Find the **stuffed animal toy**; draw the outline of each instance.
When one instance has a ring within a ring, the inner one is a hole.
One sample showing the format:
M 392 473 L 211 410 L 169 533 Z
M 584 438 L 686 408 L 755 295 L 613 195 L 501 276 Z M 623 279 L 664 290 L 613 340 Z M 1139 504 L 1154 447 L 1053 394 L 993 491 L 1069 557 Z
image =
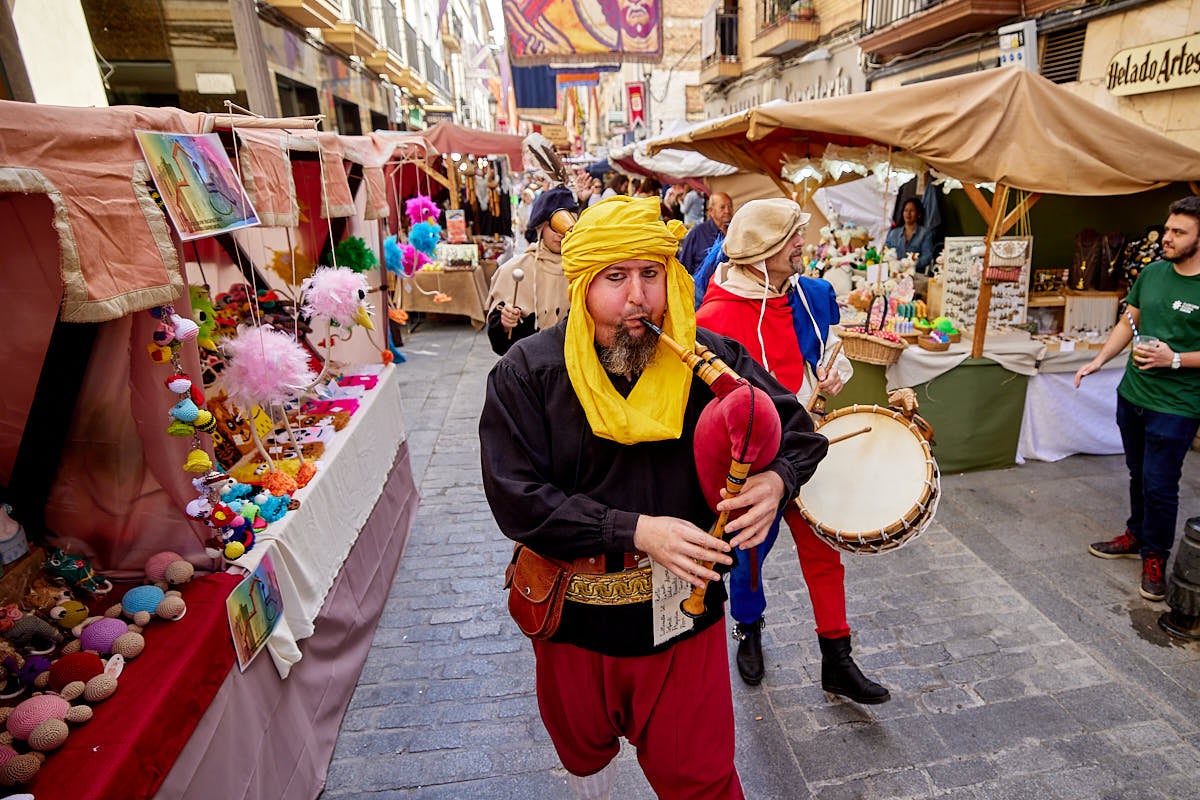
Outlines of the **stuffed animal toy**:
M 112 590 L 112 584 L 102 575 L 95 573 L 86 557 L 72 555 L 60 549 L 53 549 L 47 556 L 43 566 L 54 578 L 75 590 L 94 596 L 103 595 Z
M 64 646 L 62 652 L 66 654 L 83 650 L 90 650 L 102 655 L 119 654 L 127 661 L 131 661 L 144 651 L 145 641 L 138 626 L 125 624 L 122 620 L 105 617 L 90 617 L 72 630 L 78 638 Z
M 57 623 L 60 628 L 70 631 L 87 619 L 90 612 L 86 605 L 79 601 L 73 600 L 66 600 L 53 608 L 48 612 L 48 616 Z
M 70 702 L 82 696 L 86 703 L 99 703 L 115 694 L 118 687 L 117 678 L 107 668 L 106 662 L 95 653 L 87 651 L 64 655 L 50 665 L 48 669 L 36 677 L 35 686 L 40 689 L 49 688 Z
M 8 673 L 8 681 L 5 685 L 6 696 L 13 697 L 20 695 L 27 689 L 35 687 L 38 676 L 44 673 L 50 668 L 52 663 L 50 659 L 42 655 L 23 656 L 10 649 L 13 654 L 6 657 L 3 663 L 4 670 Z
M 30 581 L 29 585 L 20 603 L 22 610 L 39 613 L 45 616 L 53 608 L 68 600 L 74 599 L 70 590 L 65 587 L 55 584 L 41 577 L 36 577 Z
M 35 615 L 23 613 L 14 603 L 0 607 L 0 634 L 12 645 L 31 654 L 44 654 L 50 652 L 63 641 L 63 636 L 55 626 Z
M 113 605 L 105 612 L 105 616 L 114 619 L 123 615 L 139 627 L 145 627 L 154 617 L 175 622 L 186 614 L 186 605 L 178 591 L 164 591 L 156 585 L 144 585 L 129 589 L 125 594 L 120 604 Z
M 183 585 L 191 580 L 194 574 L 194 566 L 177 553 L 170 551 L 164 551 L 152 555 L 147 561 L 144 569 L 147 580 L 162 589 L 171 586 Z
M 301 284 L 304 299 L 303 314 L 311 319 L 324 318 L 344 328 L 358 324 L 370 330 L 374 329 L 370 314 L 370 307 L 366 300 L 370 291 L 365 277 L 346 268 L 332 268 L 322 267 Z
M 10 746 L 13 740 L 24 741 L 33 751 L 48 752 L 63 746 L 69 735 L 69 724 L 81 724 L 92 719 L 92 709 L 85 705 L 73 705 L 64 698 L 53 694 L 39 694 L 29 698 L 13 708 L 0 708 L 0 721 L 6 725 L 6 732 L 0 735 L 0 745 Z

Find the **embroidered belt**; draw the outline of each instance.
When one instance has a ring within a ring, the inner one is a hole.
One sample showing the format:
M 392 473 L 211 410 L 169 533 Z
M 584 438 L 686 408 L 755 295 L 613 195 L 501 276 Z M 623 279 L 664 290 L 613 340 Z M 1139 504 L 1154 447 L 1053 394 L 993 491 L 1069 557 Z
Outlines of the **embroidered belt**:
M 607 606 L 631 604 L 648 601 L 652 598 L 652 585 L 651 568 L 647 567 L 612 573 L 592 574 L 578 573 L 572 576 L 566 591 L 566 599 L 582 604 Z

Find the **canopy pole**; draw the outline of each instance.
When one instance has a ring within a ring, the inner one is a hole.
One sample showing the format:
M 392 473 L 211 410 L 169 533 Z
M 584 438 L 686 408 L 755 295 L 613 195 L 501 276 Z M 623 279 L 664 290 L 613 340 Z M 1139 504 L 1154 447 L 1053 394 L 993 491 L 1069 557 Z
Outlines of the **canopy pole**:
M 990 263 L 992 244 L 1010 230 L 1043 195 L 1031 192 L 1006 214 L 1009 189 L 1008 184 L 997 184 L 990 206 L 977 187 L 971 184 L 964 184 L 964 189 L 983 217 L 988 229 L 984 244 L 984 254 L 972 341 L 971 358 L 982 358 L 986 334 L 993 285 L 985 279 Z

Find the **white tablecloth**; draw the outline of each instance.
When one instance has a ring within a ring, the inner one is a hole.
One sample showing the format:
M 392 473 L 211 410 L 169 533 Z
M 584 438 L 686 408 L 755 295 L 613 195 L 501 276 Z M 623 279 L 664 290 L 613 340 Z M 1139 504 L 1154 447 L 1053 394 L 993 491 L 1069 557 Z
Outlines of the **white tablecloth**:
M 1056 461 L 1074 454 L 1112 455 L 1123 453 L 1123 448 L 1115 419 L 1116 388 L 1121 379 L 1128 356 L 1127 352 L 1115 356 L 1099 371 L 1084 378 L 1079 389 L 1074 388 L 1074 372 L 1097 354 L 1093 349 L 1066 353 L 1047 353 L 1039 366 L 1039 371 L 1029 378 L 1016 458 L 1018 465 L 1028 460 Z
M 285 611 L 265 645 L 281 677 L 286 678 L 292 666 L 302 658 L 298 642 L 314 634 L 314 621 L 336 577 L 382 491 L 397 452 L 405 437 L 401 395 L 395 366 L 389 365 L 380 373 L 376 388 L 366 392 L 350 422 L 327 447 L 312 481 L 293 495 L 302 505 L 265 529 L 249 552 L 232 563 L 249 575 L 267 552 L 271 554 Z
M 961 342 L 951 344 L 948 350 L 939 352 L 929 351 L 913 344 L 903 350 L 897 363 L 887 368 L 886 373 L 888 391 L 898 388 L 916 386 L 934 379 L 957 366 L 969 357 L 972 343 L 965 333 Z M 985 341 L 983 357 L 994 361 L 1010 372 L 1030 376 L 1037 372 L 1037 363 L 1046 350 L 1043 342 L 1030 339 L 1005 341 L 997 337 Z

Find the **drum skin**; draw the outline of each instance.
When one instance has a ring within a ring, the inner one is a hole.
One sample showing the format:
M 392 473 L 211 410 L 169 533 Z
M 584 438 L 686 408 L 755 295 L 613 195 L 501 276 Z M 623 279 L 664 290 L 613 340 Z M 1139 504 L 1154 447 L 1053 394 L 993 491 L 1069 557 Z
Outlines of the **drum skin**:
M 940 477 L 928 443 L 917 426 L 898 412 L 876 406 L 855 405 L 828 414 L 817 431 L 831 440 L 854 432 L 858 434 L 832 444 L 813 477 L 801 489 L 796 502 L 815 533 L 832 546 L 853 553 L 880 552 L 897 548 L 924 530 L 931 523 L 940 493 Z

